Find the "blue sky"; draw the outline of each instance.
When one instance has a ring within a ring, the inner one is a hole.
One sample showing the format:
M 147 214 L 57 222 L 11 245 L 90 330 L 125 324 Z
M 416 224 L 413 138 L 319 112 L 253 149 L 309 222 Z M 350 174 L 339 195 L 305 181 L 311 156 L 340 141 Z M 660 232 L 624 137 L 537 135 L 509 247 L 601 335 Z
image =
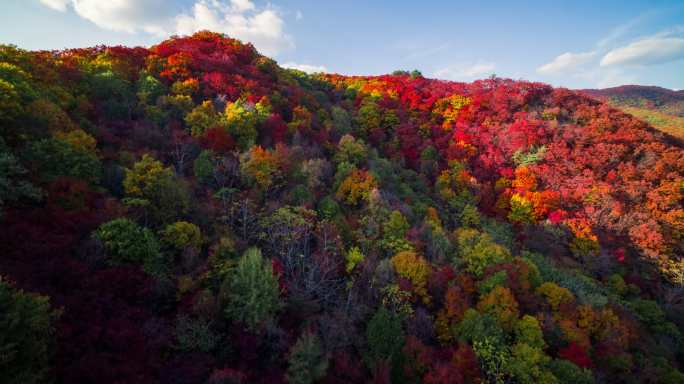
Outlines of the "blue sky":
M 251 42 L 263 53 L 275 58 L 280 64 L 310 71 L 322 70 L 347 74 L 382 74 L 398 69 L 420 69 L 426 76 L 462 81 L 469 81 L 491 75 L 538 81 L 571 88 L 604 87 L 626 84 L 657 85 L 674 89 L 684 89 L 684 1 L 517 1 L 428 1 L 394 1 L 243 0 L 10 0 L 4 4 L 0 19 L 0 43 L 11 43 L 27 49 L 54 49 L 90 46 L 98 44 L 151 45 L 172 34 L 187 34 L 200 29 L 211 29 Z

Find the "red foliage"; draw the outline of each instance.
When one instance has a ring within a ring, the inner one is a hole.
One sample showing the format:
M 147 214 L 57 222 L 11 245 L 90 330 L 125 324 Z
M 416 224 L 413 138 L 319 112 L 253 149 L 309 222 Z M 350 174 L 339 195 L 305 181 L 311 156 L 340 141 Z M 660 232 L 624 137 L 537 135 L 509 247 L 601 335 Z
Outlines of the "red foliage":
M 204 148 L 210 149 L 218 153 L 227 153 L 235 148 L 235 141 L 231 135 L 223 128 L 219 127 L 209 128 L 205 133 L 204 136 L 201 137 L 200 142 Z
M 558 357 L 568 360 L 572 362 L 576 365 L 583 368 L 591 368 L 592 362 L 586 350 L 579 345 L 573 342 L 571 342 L 568 346 L 558 351 Z

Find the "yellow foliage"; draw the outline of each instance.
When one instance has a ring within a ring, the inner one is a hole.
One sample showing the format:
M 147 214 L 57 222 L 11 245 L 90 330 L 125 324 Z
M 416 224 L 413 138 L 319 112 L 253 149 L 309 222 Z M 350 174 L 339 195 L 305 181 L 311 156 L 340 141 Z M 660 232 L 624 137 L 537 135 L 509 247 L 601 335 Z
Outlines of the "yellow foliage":
M 443 121 L 442 125 L 443 129 L 448 130 L 452 128 L 458 117 L 459 113 L 463 108 L 471 103 L 471 99 L 466 96 L 455 94 L 454 95 L 440 99 L 435 104 L 433 112 L 443 117 Z
M 355 205 L 363 200 L 368 200 L 371 191 L 377 187 L 377 183 L 374 177 L 366 171 L 357 170 L 353 170 L 340 185 L 335 196 L 340 200 L 344 200 L 348 205 Z
M 512 330 L 516 323 L 519 314 L 518 305 L 513 294 L 510 289 L 502 286 L 496 286 L 493 290 L 481 298 L 477 305 L 477 310 L 483 313 L 488 313 L 494 316 L 503 329 L 508 330 Z
M 436 317 L 434 324 L 436 335 L 439 342 L 443 345 L 448 345 L 452 343 L 454 339 L 451 329 L 451 322 L 445 310 L 444 309 L 439 311 Z
M 392 264 L 399 275 L 409 280 L 412 284 L 415 292 L 422 300 L 426 304 L 430 303 L 431 299 L 427 291 L 427 282 L 431 272 L 431 268 L 428 262 L 422 257 L 411 251 L 398 252 L 391 260 Z
M 571 302 L 574 298 L 574 296 L 567 288 L 561 287 L 556 284 L 552 282 L 545 282 L 540 286 L 536 290 L 537 294 L 544 296 L 551 307 L 555 311 L 557 311 L 561 305 Z
M 61 141 L 65 142 L 69 144 L 73 147 L 85 152 L 92 153 L 96 153 L 96 139 L 84 131 L 80 129 L 76 129 L 68 132 L 59 131 L 55 132 L 55 138 Z
M 246 177 L 252 181 L 263 190 L 268 190 L 273 184 L 279 168 L 278 160 L 273 152 L 263 148 L 260 146 L 254 146 L 249 151 L 246 157 L 241 163 L 241 168 Z
M 162 163 L 154 159 L 151 155 L 145 154 L 140 161 L 136 162 L 132 169 L 127 169 L 123 184 L 125 192 L 129 197 L 145 198 L 155 192 L 154 189 L 159 185 L 159 181 L 165 178 L 171 178 L 174 172 L 169 168 L 165 168 Z

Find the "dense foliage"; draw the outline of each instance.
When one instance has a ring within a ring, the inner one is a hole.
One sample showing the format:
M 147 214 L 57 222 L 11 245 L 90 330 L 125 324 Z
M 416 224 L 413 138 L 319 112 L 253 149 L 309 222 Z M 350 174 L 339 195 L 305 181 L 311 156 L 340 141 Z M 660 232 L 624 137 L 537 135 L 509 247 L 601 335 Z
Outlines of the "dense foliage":
M 491 78 L 467 84 L 428 79 L 416 71 L 369 77 L 306 73 L 282 68 L 249 45 L 209 31 L 172 38 L 150 48 L 102 47 L 31 53 L 12 46 L 0 46 L 0 274 L 17 282 L 15 287 L 0 279 L 0 382 L 197 383 L 359 382 L 438 383 L 676 383 L 683 381 L 684 345 L 684 150 L 675 142 L 634 117 L 581 94 L 537 83 Z

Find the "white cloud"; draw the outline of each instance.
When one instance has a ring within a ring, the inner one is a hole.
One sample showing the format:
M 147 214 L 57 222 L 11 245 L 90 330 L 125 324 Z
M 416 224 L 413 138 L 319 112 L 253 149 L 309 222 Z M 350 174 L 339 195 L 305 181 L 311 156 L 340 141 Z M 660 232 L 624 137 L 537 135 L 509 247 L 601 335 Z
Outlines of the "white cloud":
M 328 72 L 328 69 L 324 66 L 320 66 L 305 64 L 300 64 L 293 62 L 288 62 L 280 65 L 285 68 L 296 69 L 307 73 Z
M 194 4 L 191 14 L 182 14 L 177 16 L 175 20 L 175 34 L 190 34 L 200 30 L 206 29 L 227 34 L 232 37 L 245 41 L 251 42 L 261 52 L 268 55 L 274 55 L 284 50 L 294 48 L 294 42 L 292 37 L 285 33 L 283 20 L 280 15 L 275 9 L 269 8 L 261 10 L 252 9 L 248 11 L 240 10 L 245 8 L 235 7 L 235 0 L 232 8 L 227 8 L 219 1 L 206 1 L 200 0 Z
M 151 33 L 163 35 L 165 30 L 165 22 L 168 16 L 167 5 L 164 0 L 146 0 L 142 1 L 130 0 L 112 0 L 108 1 L 94 0 L 72 0 L 72 6 L 77 14 L 102 28 L 117 31 L 122 31 L 133 33 L 140 30 Z
M 231 4 L 233 9 L 237 12 L 243 12 L 252 10 L 256 9 L 254 3 L 250 0 L 231 0 Z
M 295 17 L 297 21 L 302 20 L 304 16 L 303 17 L 303 13 L 299 10 L 297 10 L 295 14 Z
M 167 1 L 163 0 L 40 0 L 45 6 L 64 12 L 69 6 L 80 16 L 105 29 L 130 33 L 145 32 L 162 37 L 174 34 L 182 35 L 191 34 L 200 30 L 209 30 L 225 34 L 253 44 L 260 52 L 269 55 L 274 55 L 280 52 L 294 47 L 294 39 L 285 32 L 285 24 L 280 14 L 275 8 L 268 6 L 259 10 L 251 0 L 196 0 L 188 11 L 174 14 Z
M 684 58 L 684 38 L 678 37 L 667 37 L 657 36 L 642 39 L 631 43 L 625 46 L 614 49 L 605 54 L 601 60 L 600 66 L 623 65 L 648 65 L 659 64 Z
M 486 76 L 492 74 L 496 66 L 494 63 L 486 62 L 480 62 L 470 65 L 457 65 L 444 68 L 435 71 L 433 74 L 436 78 L 455 80 L 471 79 Z
M 576 68 L 581 65 L 586 63 L 592 59 L 596 54 L 595 52 L 575 53 L 567 52 L 558 56 L 552 61 L 537 68 L 537 73 L 548 74 L 560 74 Z
M 72 1 L 70 0 L 40 0 L 40 2 L 49 7 L 55 10 L 63 12 L 66 11 L 68 4 Z

